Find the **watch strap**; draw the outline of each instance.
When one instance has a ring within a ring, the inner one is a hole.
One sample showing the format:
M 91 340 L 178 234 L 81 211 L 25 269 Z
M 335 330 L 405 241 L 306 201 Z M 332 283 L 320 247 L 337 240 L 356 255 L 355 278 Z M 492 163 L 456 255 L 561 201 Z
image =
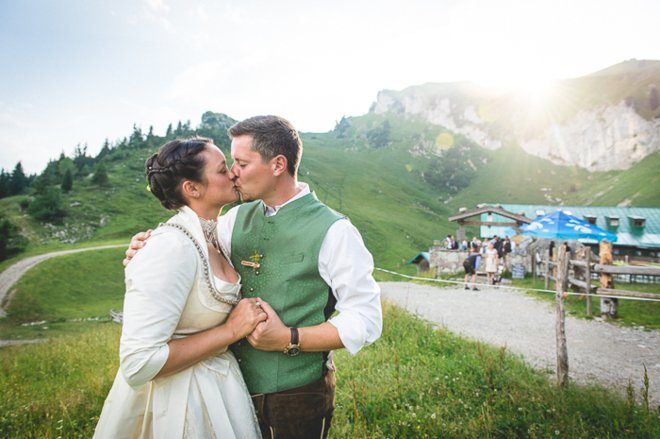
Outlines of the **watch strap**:
M 299 345 L 299 333 L 298 328 L 292 327 L 290 329 L 291 333 L 291 337 L 290 342 L 291 345 Z

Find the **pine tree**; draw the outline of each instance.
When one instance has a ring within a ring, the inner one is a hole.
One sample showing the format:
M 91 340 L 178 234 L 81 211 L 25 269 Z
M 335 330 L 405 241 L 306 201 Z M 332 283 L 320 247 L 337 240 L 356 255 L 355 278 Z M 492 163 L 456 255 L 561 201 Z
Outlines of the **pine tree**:
M 96 171 L 93 176 L 92 179 L 92 183 L 93 183 L 99 186 L 106 186 L 108 182 L 108 176 L 106 167 L 102 164 L 99 164 Z
M 34 218 L 40 221 L 46 221 L 59 222 L 66 214 L 63 205 L 60 188 L 49 186 L 31 202 L 28 208 L 28 213 Z
M 133 126 L 133 131 L 130 137 L 129 142 L 130 147 L 135 148 L 136 148 L 140 147 L 143 141 L 144 141 L 143 134 L 140 128 L 135 124 Z
M 22 193 L 28 185 L 28 179 L 23 170 L 20 160 L 16 165 L 12 173 L 11 178 L 11 182 L 10 191 L 12 195 L 14 195 Z
M 70 192 L 72 190 L 73 182 L 73 177 L 72 173 L 70 169 L 67 169 L 64 175 L 62 180 L 61 187 L 62 191 L 66 193 Z
M 100 159 L 106 156 L 110 153 L 110 144 L 108 139 L 106 138 L 101 149 L 96 158 L 96 159 Z
M 19 253 L 27 246 L 27 239 L 20 233 L 20 229 L 6 218 L 0 217 L 0 261 Z
M 166 137 L 169 138 L 172 136 L 173 132 L 173 128 L 171 123 L 170 123 L 167 128 L 166 133 Z
M 11 195 L 11 175 L 2 168 L 0 171 L 0 199 Z

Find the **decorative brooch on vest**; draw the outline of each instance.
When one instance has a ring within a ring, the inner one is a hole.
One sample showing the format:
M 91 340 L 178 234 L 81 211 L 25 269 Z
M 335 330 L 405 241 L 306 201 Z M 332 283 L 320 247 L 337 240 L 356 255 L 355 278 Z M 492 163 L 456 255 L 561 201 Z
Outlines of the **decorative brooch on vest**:
M 253 270 L 257 270 L 260 266 L 260 262 L 263 257 L 263 253 L 262 255 L 258 250 L 255 250 L 253 254 L 249 257 L 250 261 L 243 260 L 241 261 L 241 265 L 253 268 Z

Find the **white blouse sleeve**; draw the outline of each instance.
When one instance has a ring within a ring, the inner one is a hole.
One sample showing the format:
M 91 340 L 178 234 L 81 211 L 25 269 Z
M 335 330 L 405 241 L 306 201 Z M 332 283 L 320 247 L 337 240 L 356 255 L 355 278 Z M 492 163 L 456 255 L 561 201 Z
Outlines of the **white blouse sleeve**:
M 175 230 L 154 232 L 144 248 L 140 250 L 127 267 L 125 272 L 126 292 L 124 301 L 122 333 L 120 343 L 120 368 L 127 383 L 134 387 L 142 385 L 153 379 L 166 363 L 169 353 L 169 342 L 175 330 L 195 280 L 198 259 L 193 246 L 183 234 Z

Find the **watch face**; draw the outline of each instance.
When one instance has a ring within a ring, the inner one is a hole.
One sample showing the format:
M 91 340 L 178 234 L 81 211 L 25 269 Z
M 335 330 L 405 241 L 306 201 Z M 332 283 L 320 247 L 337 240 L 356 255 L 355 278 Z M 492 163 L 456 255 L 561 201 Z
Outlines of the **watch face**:
M 296 346 L 293 346 L 287 350 L 287 355 L 290 356 L 295 356 L 299 354 L 300 352 L 300 348 Z

